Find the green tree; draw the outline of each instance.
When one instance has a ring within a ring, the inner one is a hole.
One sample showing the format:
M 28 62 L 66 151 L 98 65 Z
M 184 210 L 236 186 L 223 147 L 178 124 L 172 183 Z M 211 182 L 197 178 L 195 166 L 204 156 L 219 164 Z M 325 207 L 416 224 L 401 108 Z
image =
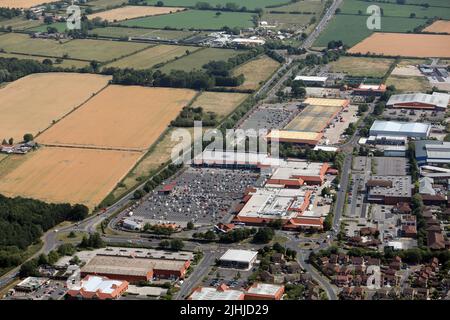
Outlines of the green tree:
M 170 248 L 173 250 L 182 250 L 184 248 L 184 244 L 182 240 L 176 239 L 174 239 L 170 241 Z

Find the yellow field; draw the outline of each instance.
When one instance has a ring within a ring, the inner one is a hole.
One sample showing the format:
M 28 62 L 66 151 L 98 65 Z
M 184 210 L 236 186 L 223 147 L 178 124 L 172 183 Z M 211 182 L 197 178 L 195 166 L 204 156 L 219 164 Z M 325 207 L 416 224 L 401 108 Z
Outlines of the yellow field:
M 441 33 L 450 33 L 450 21 L 441 20 L 437 20 L 439 21 L 436 21 L 432 24 L 424 29 L 424 31 L 428 32 Z
M 25 161 L 0 179 L 0 193 L 9 196 L 20 196 L 38 199 L 48 202 L 61 203 L 79 203 L 87 205 L 91 209 L 103 200 L 106 196 L 127 173 L 142 155 L 141 153 L 65 148 L 43 148 L 38 151 L 28 154 Z
M 196 93 L 192 90 L 165 88 L 151 88 L 135 86 L 125 86 L 111 85 L 76 111 L 41 135 L 37 141 L 42 144 L 55 145 L 84 146 L 133 150 L 143 150 L 149 148 L 160 136 L 168 126 L 172 120 L 176 118 L 181 110 L 192 100 Z
M 0 0 L 0 7 L 27 9 L 28 8 L 46 3 L 56 2 L 58 0 Z
M 389 69 L 394 59 L 377 58 L 355 57 L 344 57 L 346 56 L 338 58 L 340 59 L 329 64 L 331 72 L 340 72 L 348 74 L 352 76 L 362 76 L 383 77 Z
M 36 135 L 51 125 L 54 120 L 56 121 L 84 102 L 97 92 L 106 86 L 110 78 L 105 76 L 87 74 L 65 73 L 50 73 L 46 74 L 35 74 L 20 79 L 8 85 L 0 90 L 0 139 L 13 137 L 15 141 L 20 141 L 25 133 L 31 133 Z
M 450 57 L 450 35 L 418 34 L 396 33 L 374 33 L 357 44 L 347 52 L 354 54 L 357 53 L 365 54 L 369 53 L 378 55 L 393 56 L 420 57 Z
M 216 113 L 219 119 L 221 119 L 227 116 L 240 104 L 249 96 L 248 94 L 234 93 L 208 92 L 204 92 L 199 95 L 192 105 L 194 107 L 202 107 L 205 112 L 212 112 Z
M 140 6 L 126 6 L 124 7 L 118 8 L 110 10 L 92 14 L 87 16 L 89 19 L 100 18 L 103 20 L 107 20 L 111 22 L 115 21 L 119 21 L 141 17 L 147 16 L 151 16 L 172 13 L 184 10 L 184 8 L 176 7 L 162 7 Z
M 194 52 L 200 49 L 199 47 L 178 46 L 170 45 L 158 45 L 124 58 L 111 63 L 105 66 L 106 67 L 126 68 L 141 69 L 148 69 L 158 64 L 166 62 L 174 59 L 186 55 L 186 51 Z
M 237 76 L 244 73 L 245 79 L 243 84 L 236 88 L 244 90 L 254 90 L 258 89 L 265 80 L 266 80 L 279 68 L 280 64 L 276 61 L 265 55 L 253 60 L 240 66 L 234 70 L 233 75 Z

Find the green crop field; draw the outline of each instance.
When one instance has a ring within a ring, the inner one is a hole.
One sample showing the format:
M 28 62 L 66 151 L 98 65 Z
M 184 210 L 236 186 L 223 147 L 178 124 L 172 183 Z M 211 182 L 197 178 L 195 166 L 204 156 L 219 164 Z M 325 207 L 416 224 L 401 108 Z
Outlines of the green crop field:
M 373 31 L 368 29 L 367 28 L 366 24 L 367 16 L 350 15 L 339 15 L 335 16 L 326 29 L 319 37 L 314 44 L 315 47 L 322 47 L 327 46 L 328 42 L 334 40 L 342 40 L 347 46 L 352 46 L 364 39 L 373 33 Z M 397 17 L 384 17 L 382 20 L 380 32 L 404 32 L 411 31 L 416 27 L 426 23 L 426 19 L 416 19 Z
M 47 24 L 43 24 L 39 26 L 33 27 L 27 30 L 27 31 L 38 32 L 47 32 L 48 28 L 50 27 L 54 28 L 58 30 L 58 32 L 65 32 L 67 28 L 67 23 L 65 22 L 55 22 L 57 23 Z
M 280 7 L 266 9 L 270 11 L 283 12 L 289 12 L 308 13 L 312 13 L 316 14 L 321 12 L 323 9 L 325 2 L 323 2 L 319 0 L 302 0 L 304 1 L 300 1 L 293 3 L 288 4 Z
M 187 51 L 194 52 L 201 49 L 197 47 L 179 46 L 169 45 L 158 45 L 124 58 L 116 61 L 110 64 L 106 65 L 106 67 L 128 68 L 141 69 L 148 69 L 154 67 L 155 65 L 163 63 L 186 55 Z
M 186 38 L 195 34 L 194 32 L 175 30 L 168 30 L 146 29 L 138 28 L 116 27 L 107 27 L 103 28 L 96 28 L 88 32 L 92 35 L 97 35 L 100 37 L 123 38 L 126 37 L 157 37 L 161 39 L 168 40 L 178 40 Z
M 439 17 L 445 19 L 450 19 L 450 10 L 446 10 L 438 7 L 433 7 L 431 6 L 427 8 L 421 6 L 415 5 L 402 5 L 390 3 L 371 2 L 367 2 L 359 0 L 345 0 L 341 7 L 341 14 L 351 14 L 358 15 L 359 11 L 363 15 L 370 15 L 366 13 L 366 11 L 369 5 L 376 5 L 380 7 L 383 11 L 383 16 L 381 22 L 383 25 L 383 17 L 410 17 L 410 14 L 415 14 L 415 17 L 420 18 L 426 18 Z M 426 3 L 427 3 L 427 0 L 422 0 Z
M 16 18 L 8 19 L 4 19 L 0 20 L 0 27 L 3 28 L 11 27 L 13 30 L 17 30 L 19 31 L 24 30 L 38 26 L 42 24 L 42 22 L 38 20 L 27 20 L 21 17 L 14 17 Z
M 405 0 L 405 4 L 410 5 L 419 5 L 427 3 L 429 6 L 444 7 L 450 7 L 450 2 L 447 0 Z M 384 2 L 392 3 L 396 3 L 396 0 L 387 0 Z
M 126 0 L 96 0 L 92 1 L 89 1 L 86 5 L 90 7 L 95 10 L 104 10 L 112 8 L 119 6 L 123 4 L 127 4 L 129 2 Z
M 162 67 L 161 71 L 165 72 L 169 72 L 172 70 L 179 70 L 190 71 L 196 69 L 201 69 L 203 65 L 211 61 L 216 60 L 225 60 L 244 52 L 230 49 L 205 48 L 194 53 L 169 63 Z
M 88 61 L 93 60 L 104 62 L 123 57 L 149 47 L 147 44 L 113 41 L 92 40 L 80 39 L 68 41 L 61 43 L 55 40 L 31 39 L 27 34 L 12 34 L 5 34 L 0 36 L 0 48 L 9 53 L 21 53 L 53 57 L 63 57 Z
M 278 29 L 290 29 L 297 30 L 310 24 L 311 20 L 315 15 L 307 14 L 279 14 L 267 13 L 269 14 L 264 14 L 263 19 L 271 25 L 276 25 Z
M 232 28 L 236 27 L 241 28 L 253 27 L 254 25 L 252 19 L 253 13 L 229 12 L 222 12 L 217 16 L 215 11 L 195 10 L 189 10 L 181 12 L 165 15 L 154 16 L 127 20 L 127 21 L 120 22 L 120 25 L 133 27 L 154 28 L 163 28 L 168 27 L 178 29 L 191 29 L 189 28 L 200 30 L 217 30 L 221 29 L 225 26 Z
M 90 64 L 88 62 L 75 60 L 65 59 L 60 63 L 56 64 L 56 59 L 50 59 L 54 64 L 54 66 L 66 68 L 72 68 L 70 67 L 80 68 L 84 67 Z M 44 62 L 42 61 L 49 58 L 38 56 L 32 56 L 21 54 L 12 54 L 0 52 L 0 58 L 15 58 L 23 60 L 25 59 L 38 61 L 40 62 Z
M 290 2 L 290 0 L 210 0 L 206 1 L 194 0 L 164 0 L 163 2 L 165 6 L 176 6 L 193 7 L 199 2 L 205 2 L 209 3 L 212 7 L 216 7 L 218 5 L 226 6 L 226 3 L 234 3 L 241 7 L 246 7 L 247 9 L 264 8 L 268 6 L 274 6 L 286 4 Z M 146 2 L 151 5 L 155 5 L 159 0 L 147 0 Z

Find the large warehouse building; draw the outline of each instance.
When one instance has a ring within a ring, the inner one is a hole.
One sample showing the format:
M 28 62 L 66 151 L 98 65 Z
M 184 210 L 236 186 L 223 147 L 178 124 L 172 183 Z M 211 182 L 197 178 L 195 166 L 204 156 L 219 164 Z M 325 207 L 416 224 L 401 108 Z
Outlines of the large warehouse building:
M 446 142 L 434 140 L 422 140 L 415 142 L 415 152 L 417 163 L 420 165 L 437 165 L 450 164 L 450 142 Z
M 446 111 L 450 100 L 450 95 L 448 94 L 435 92 L 432 94 L 414 93 L 408 94 L 404 94 L 392 95 L 386 105 L 392 108 L 419 109 L 427 110 Z
M 370 136 L 404 136 L 404 137 L 421 139 L 426 138 L 429 136 L 431 129 L 431 125 L 424 123 L 414 123 L 390 121 L 384 121 L 376 120 L 370 129 Z

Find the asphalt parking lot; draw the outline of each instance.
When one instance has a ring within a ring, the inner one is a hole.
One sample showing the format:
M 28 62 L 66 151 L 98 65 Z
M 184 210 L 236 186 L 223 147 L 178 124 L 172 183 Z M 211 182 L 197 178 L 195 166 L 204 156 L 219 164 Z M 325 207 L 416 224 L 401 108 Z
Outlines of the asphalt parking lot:
M 260 176 L 258 172 L 246 170 L 241 170 L 202 168 L 197 168 L 189 167 L 173 180 L 167 182 L 170 183 L 174 182 L 175 186 L 170 194 L 159 194 L 158 189 L 152 192 L 143 199 L 141 203 L 134 211 L 134 216 L 146 219 L 154 219 L 166 222 L 185 222 L 190 221 L 201 224 L 210 224 L 231 219 L 231 213 L 235 205 L 242 199 L 245 189 L 255 185 Z
M 403 176 L 407 175 L 409 166 L 406 158 L 396 157 L 374 157 L 373 161 L 375 161 L 376 167 L 376 175 L 399 176 Z
M 257 131 L 261 129 L 281 129 L 294 118 L 297 113 L 298 115 L 299 109 L 296 103 L 290 103 L 288 104 L 282 104 L 264 105 L 257 108 L 239 125 L 239 129 L 243 129 L 245 130 L 252 129 Z

